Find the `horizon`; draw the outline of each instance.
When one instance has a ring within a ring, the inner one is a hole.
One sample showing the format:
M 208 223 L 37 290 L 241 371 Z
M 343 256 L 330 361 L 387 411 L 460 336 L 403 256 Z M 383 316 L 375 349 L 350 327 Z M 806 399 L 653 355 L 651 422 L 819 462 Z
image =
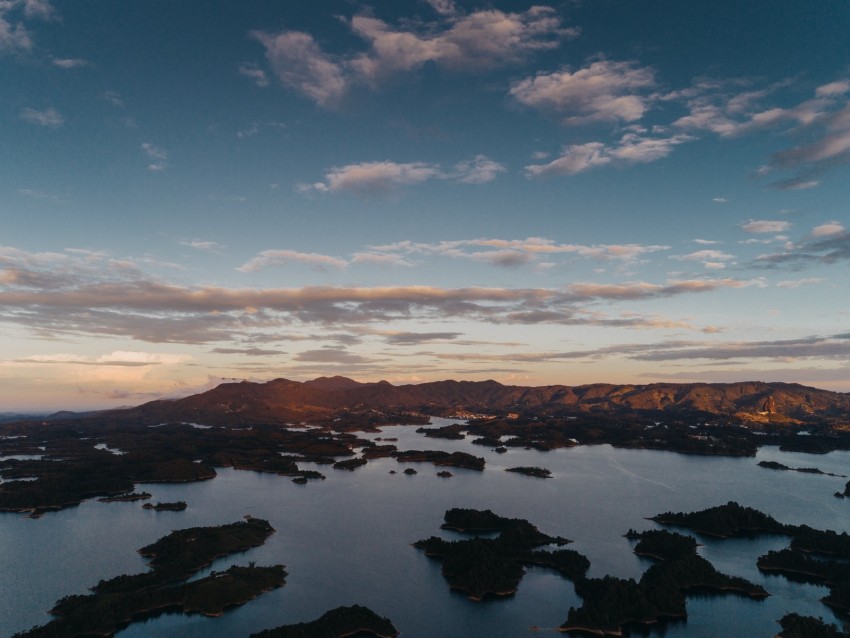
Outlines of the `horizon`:
M 224 2 L 73 3 L 45 0 L 10 0 L 0 5 L 0 139 L 0 206 L 4 231 L 0 249 L 0 413 L 106 409 L 202 392 L 230 377 L 255 381 L 339 376 L 405 384 L 457 378 L 517 385 L 784 382 L 850 393 L 850 178 L 850 4 L 698 2 L 584 2 L 330 0 L 317 6 L 247 0 L 235 6 Z
M 133 409 L 150 402 L 161 401 L 175 401 L 213 390 L 223 385 L 248 383 L 262 385 L 278 381 L 287 381 L 304 384 L 313 381 L 337 379 L 352 381 L 360 385 L 371 385 L 387 383 L 395 387 L 433 383 L 453 382 L 460 383 L 495 383 L 507 387 L 537 387 L 560 386 L 568 388 L 576 388 L 601 385 L 618 386 L 633 386 L 637 388 L 644 388 L 656 385 L 674 385 L 678 386 L 695 385 L 726 385 L 749 384 L 784 385 L 795 385 L 814 390 L 831 391 L 826 389 L 794 382 L 751 380 L 732 382 L 687 382 L 661 381 L 633 384 L 620 384 L 600 382 L 574 385 L 557 384 L 543 384 L 539 386 L 523 386 L 519 384 L 506 384 L 493 379 L 474 380 L 449 378 L 429 381 L 393 383 L 384 379 L 365 381 L 341 375 L 315 377 L 311 379 L 297 380 L 280 377 L 261 381 L 251 381 L 247 379 L 220 379 L 218 383 L 194 393 L 159 397 L 147 400 L 140 403 L 114 406 L 82 406 L 76 410 L 60 409 L 45 411 L 26 410 L 18 411 L 0 411 L 0 416 L 16 415 L 18 414 L 30 417 L 48 416 L 60 412 L 75 412 L 82 413 L 112 410 Z M 850 394 L 850 392 L 834 391 L 839 394 Z

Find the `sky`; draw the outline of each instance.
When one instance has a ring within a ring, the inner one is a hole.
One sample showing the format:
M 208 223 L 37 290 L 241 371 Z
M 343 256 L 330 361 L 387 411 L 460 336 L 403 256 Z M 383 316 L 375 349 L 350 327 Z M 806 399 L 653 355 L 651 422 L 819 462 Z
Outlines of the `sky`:
M 785 381 L 850 392 L 850 3 L 843 1 L 568 0 L 560 2 L 428 0 L 324 0 L 320 2 L 174 0 L 0 0 L 0 412 L 114 407 L 191 394 L 230 380 L 306 379 L 339 374 L 366 381 L 409 383 L 451 378 L 525 385 L 609 383 Z

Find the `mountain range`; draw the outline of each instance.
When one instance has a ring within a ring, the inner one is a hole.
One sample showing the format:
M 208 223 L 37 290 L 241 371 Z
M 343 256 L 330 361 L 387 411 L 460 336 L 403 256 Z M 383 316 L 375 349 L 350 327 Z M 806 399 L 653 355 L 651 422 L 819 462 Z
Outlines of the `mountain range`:
M 550 385 L 533 387 L 504 385 L 495 381 L 443 381 L 395 386 L 386 381 L 364 383 L 336 375 L 303 382 L 282 379 L 259 383 L 245 381 L 222 384 L 208 391 L 176 400 L 157 400 L 134 407 L 101 412 L 100 416 L 151 423 L 179 421 L 213 425 L 242 425 L 254 423 L 284 423 L 324 420 L 341 413 L 360 412 L 417 412 L 432 415 L 531 413 L 540 415 L 666 413 L 678 415 L 697 414 L 732 418 L 746 422 L 802 423 L 827 421 L 837 424 L 850 424 L 850 394 L 834 392 L 796 384 L 759 382 L 626 385 L 596 384 L 577 386 Z

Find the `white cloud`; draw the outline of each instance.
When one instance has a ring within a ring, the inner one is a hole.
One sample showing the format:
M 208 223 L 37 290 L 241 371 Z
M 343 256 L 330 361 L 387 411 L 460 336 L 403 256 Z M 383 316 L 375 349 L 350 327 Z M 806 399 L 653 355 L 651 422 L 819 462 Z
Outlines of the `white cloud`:
M 266 56 L 275 74 L 282 84 L 301 92 L 320 106 L 329 107 L 336 105 L 348 88 L 349 82 L 341 65 L 322 52 L 318 44 L 310 34 L 296 31 L 285 31 L 276 35 L 272 35 L 264 32 L 253 32 L 252 36 L 266 48 Z
M 726 262 L 735 259 L 735 256 L 721 251 L 709 249 L 696 251 L 685 255 L 674 255 L 669 258 L 680 261 L 696 261 L 703 262 L 709 268 L 723 268 L 724 266 L 722 262 Z
M 782 288 L 798 288 L 802 286 L 815 285 L 826 281 L 822 278 L 801 278 L 803 279 L 791 280 L 786 280 L 778 282 L 775 286 Z
M 618 121 L 633 122 L 642 118 L 649 105 L 650 97 L 644 94 L 655 86 L 654 72 L 651 68 L 638 66 L 636 62 L 620 62 L 600 60 L 574 72 L 567 70 L 551 73 L 542 73 L 515 83 L 510 90 L 510 95 L 524 105 L 558 114 L 563 117 L 563 122 L 570 125 L 604 121 Z
M 64 118 L 56 109 L 50 108 L 43 110 L 39 110 L 31 108 L 24 108 L 20 114 L 21 118 L 25 121 L 36 125 L 54 128 L 61 127 L 64 123 Z
M 505 166 L 488 158 L 484 155 L 478 154 L 472 160 L 468 160 L 457 163 L 454 167 L 454 174 L 455 178 L 462 182 L 470 184 L 481 184 L 495 180 L 498 174 L 506 171 Z
M 283 266 L 292 263 L 299 263 L 307 265 L 314 270 L 323 271 L 330 269 L 345 270 L 348 265 L 347 261 L 330 256 L 314 253 L 307 253 L 289 250 L 266 250 L 236 269 L 241 272 L 258 272 L 270 267 Z
M 90 63 L 86 60 L 81 58 L 52 58 L 51 63 L 55 66 L 65 69 L 71 69 L 86 66 Z
M 296 31 L 284 31 L 277 34 L 254 32 L 250 34 L 265 47 L 267 60 L 282 84 L 303 94 L 320 106 L 334 108 L 353 84 L 364 84 L 374 86 L 388 76 L 416 70 L 429 62 L 454 71 L 470 71 L 485 70 L 519 62 L 535 51 L 555 49 L 563 39 L 577 35 L 577 30 L 563 27 L 555 10 L 549 7 L 535 6 L 523 12 L 511 13 L 494 10 L 483 10 L 461 15 L 453 3 L 445 0 L 434 0 L 430 3 L 440 16 L 438 21 L 395 27 L 371 15 L 357 15 L 346 22 L 353 33 L 368 43 L 368 50 L 362 53 L 330 54 L 325 52 L 310 34 Z
M 413 267 L 414 263 L 404 258 L 400 255 L 387 253 L 371 252 L 357 252 L 352 255 L 351 264 L 362 264 L 384 266 L 394 266 Z
M 400 187 L 421 184 L 433 179 L 452 180 L 468 184 L 481 184 L 494 180 L 498 174 L 506 170 L 504 166 L 482 155 L 478 155 L 470 160 L 459 162 L 449 171 L 444 171 L 439 164 L 421 162 L 399 163 L 391 161 L 364 162 L 331 168 L 325 175 L 324 181 L 308 185 L 302 184 L 296 188 L 301 192 L 339 192 L 346 191 L 361 195 L 382 195 L 392 192 Z
M 846 231 L 846 229 L 843 224 L 837 221 L 832 221 L 827 223 L 817 226 L 812 229 L 811 234 L 814 237 L 825 237 L 842 233 Z
M 240 75 L 252 79 L 258 87 L 266 87 L 269 85 L 269 81 L 266 72 L 254 64 L 248 63 L 239 66 L 238 71 Z
M 181 245 L 190 247 L 197 250 L 217 252 L 226 247 L 218 242 L 212 241 L 195 239 L 190 241 L 180 241 Z
M 741 225 L 744 231 L 751 233 L 775 233 L 784 232 L 790 229 L 791 225 L 789 222 L 777 220 L 752 220 Z
M 546 164 L 534 164 L 524 167 L 529 178 L 556 175 L 574 175 L 597 167 L 609 165 L 623 165 L 652 162 L 663 158 L 670 154 L 675 146 L 693 140 L 689 135 L 678 135 L 666 138 L 643 137 L 634 133 L 626 133 L 615 145 L 607 145 L 601 142 L 592 142 L 564 147 L 559 157 Z
M 168 166 L 167 162 L 168 156 L 167 152 L 151 143 L 142 143 L 140 147 L 151 161 L 147 168 L 149 171 L 158 172 L 165 170 Z

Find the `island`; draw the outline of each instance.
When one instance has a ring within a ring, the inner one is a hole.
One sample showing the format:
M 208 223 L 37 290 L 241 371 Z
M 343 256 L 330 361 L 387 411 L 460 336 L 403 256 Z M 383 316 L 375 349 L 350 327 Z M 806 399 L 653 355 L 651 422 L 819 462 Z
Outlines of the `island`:
M 508 472 L 519 473 L 527 476 L 539 478 L 551 478 L 551 471 L 545 468 L 539 467 L 521 466 L 517 467 L 508 468 L 504 471 Z
M 159 511 L 184 511 L 187 507 L 187 503 L 184 501 L 177 501 L 175 502 L 159 502 L 155 504 L 147 503 L 143 505 L 143 509 Z
M 336 469 L 352 471 L 367 464 L 367 459 L 363 458 L 355 458 L 336 462 L 333 464 L 333 468 Z
M 396 452 L 392 454 L 400 463 L 419 462 L 429 462 L 436 466 L 448 466 L 482 471 L 485 466 L 485 459 L 463 452 L 450 452 L 435 450 L 410 450 Z
M 178 610 L 188 614 L 197 613 L 209 616 L 219 616 L 229 607 L 240 605 L 268 590 L 283 586 L 286 574 L 282 565 L 258 567 L 251 563 L 248 567 L 232 565 L 229 569 L 192 581 L 185 581 L 215 559 L 261 545 L 274 530 L 266 520 L 250 518 L 245 521 L 214 527 L 200 527 L 178 530 L 139 550 L 142 555 L 150 558 L 151 571 L 132 575 L 123 575 L 99 582 L 88 595 L 71 595 L 59 600 L 50 612 L 57 618 L 44 625 L 15 635 L 19 638 L 74 638 L 94 635 L 109 636 L 133 621 L 155 616 L 166 611 Z
M 768 469 L 787 471 L 793 471 L 803 473 L 828 476 L 842 478 L 846 478 L 846 475 L 837 474 L 826 472 L 814 467 L 804 467 L 794 468 L 775 461 L 759 461 L 758 466 Z
M 692 538 L 665 531 L 652 530 L 640 533 L 630 529 L 626 538 L 639 541 L 634 552 L 660 561 L 651 566 L 638 581 L 607 576 L 593 579 L 580 579 L 575 582 L 576 591 L 583 599 L 583 606 L 569 609 L 568 617 L 559 631 L 618 636 L 622 635 L 624 626 L 631 624 L 653 624 L 667 618 L 687 618 L 686 594 L 697 591 L 709 591 L 719 593 L 732 593 L 759 600 L 769 595 L 762 587 L 739 577 L 729 576 L 718 571 L 706 560 L 696 553 L 697 542 Z
M 549 544 L 562 545 L 570 542 L 565 538 L 547 536 L 526 520 L 501 517 L 488 510 L 478 510 L 455 508 L 445 512 L 443 528 L 470 533 L 499 531 L 497 538 L 474 538 L 457 541 L 447 541 L 435 536 L 415 542 L 413 546 L 424 551 L 426 556 L 442 561 L 442 572 L 452 589 L 462 591 L 473 601 L 480 601 L 487 597 L 508 596 L 514 594 L 525 572 L 523 565 L 536 565 L 551 568 L 572 579 L 583 577 L 590 565 L 585 557 L 571 550 L 544 551 L 535 549 Z
M 399 633 L 387 617 L 381 617 L 368 608 L 358 605 L 344 607 L 339 607 L 327 612 L 317 619 L 311 622 L 286 625 L 251 634 L 250 638 L 344 638 L 352 636 L 371 636 L 375 638 L 395 638 Z
M 153 496 L 148 492 L 136 493 L 135 492 L 111 497 L 105 497 L 97 499 L 100 502 L 108 503 L 111 502 L 130 502 L 149 499 Z
M 795 613 L 791 613 L 784 616 L 779 622 L 782 628 L 781 633 L 775 638 L 850 638 L 850 633 L 840 630 L 836 625 L 825 623 L 822 619 L 809 616 L 802 616 Z

